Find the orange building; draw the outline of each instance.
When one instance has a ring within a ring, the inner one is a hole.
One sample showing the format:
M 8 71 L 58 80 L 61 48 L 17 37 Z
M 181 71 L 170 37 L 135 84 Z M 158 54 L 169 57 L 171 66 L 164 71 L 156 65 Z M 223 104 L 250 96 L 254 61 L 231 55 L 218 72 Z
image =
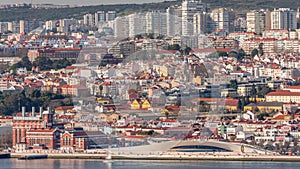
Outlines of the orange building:
M 56 128 L 52 128 L 50 129 L 31 129 L 26 132 L 26 143 L 28 148 L 32 148 L 34 149 L 35 147 L 45 149 L 56 149 L 59 147 L 59 143 L 60 139 L 59 140 L 60 135 L 60 131 Z
M 60 86 L 54 87 L 53 92 L 56 93 L 64 95 L 81 96 L 88 96 L 89 94 L 89 89 L 87 87 L 79 85 L 62 85 L 64 86 Z
M 35 108 L 33 107 L 31 113 L 26 113 L 25 111 L 25 107 L 22 107 L 22 113 L 18 113 L 17 116 L 13 117 L 13 122 L 12 141 L 12 145 L 14 148 L 17 144 L 22 143 L 26 143 L 26 133 L 31 129 L 40 129 L 45 128 L 52 127 L 53 121 L 53 115 L 50 111 L 50 108 L 48 108 L 48 111 L 44 111 L 41 107 L 39 114 L 35 114 Z

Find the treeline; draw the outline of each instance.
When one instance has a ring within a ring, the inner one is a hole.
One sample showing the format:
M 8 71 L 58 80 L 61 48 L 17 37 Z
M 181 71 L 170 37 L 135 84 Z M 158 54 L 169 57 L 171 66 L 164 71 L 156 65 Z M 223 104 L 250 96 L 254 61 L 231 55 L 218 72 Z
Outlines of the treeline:
M 54 107 L 66 105 L 73 105 L 73 103 L 71 97 L 67 97 L 62 95 L 49 92 L 43 92 L 42 93 L 40 89 L 24 89 L 22 92 L 8 93 L 7 94 L 0 92 L 0 115 L 13 115 L 16 113 L 21 111 L 21 107 L 25 105 L 27 111 L 31 111 L 31 107 L 36 107 L 36 111 L 38 107 Z
M 206 2 L 210 4 L 211 8 L 219 8 L 217 7 L 231 8 L 239 10 L 250 10 L 257 9 L 255 10 L 264 9 L 283 8 L 290 8 L 295 9 L 300 6 L 300 1 L 290 0 L 267 0 L 256 0 L 252 1 L 246 0 L 203 0 L 203 2 Z
M 101 10 L 106 11 L 116 11 L 118 16 L 127 15 L 136 12 L 142 12 L 154 10 L 164 10 L 168 7 L 172 5 L 180 4 L 182 1 L 165 1 L 167 2 L 157 3 L 137 4 L 128 4 L 110 5 L 106 5 L 88 6 L 69 8 L 47 9 L 40 9 L 22 8 L 18 8 L 4 9 L 0 10 L 0 21 L 8 21 L 29 20 L 42 20 L 40 21 L 52 20 L 63 19 L 68 18 L 83 19 L 83 15 L 87 13 L 94 13 Z
M 41 71 L 49 70 L 54 69 L 56 70 L 64 68 L 73 64 L 77 61 L 76 60 L 70 61 L 64 58 L 65 59 L 55 60 L 53 61 L 49 59 L 49 58 L 45 56 L 41 56 L 39 57 L 32 63 L 29 61 L 27 56 L 24 56 L 19 62 L 15 64 L 10 67 L 10 70 L 16 70 L 17 68 L 21 68 L 26 67 L 27 70 L 31 70 L 32 68 L 32 66 L 38 66 Z
M 118 16 L 127 15 L 136 12 L 142 12 L 154 10 L 164 10 L 172 5 L 180 5 L 182 1 L 178 0 L 176 1 L 167 1 L 159 3 L 135 4 L 104 5 L 90 6 L 77 7 L 71 8 L 47 9 L 16 8 L 6 9 L 0 9 L 0 21 L 16 21 L 24 19 L 25 20 L 39 20 L 43 21 L 50 20 L 54 20 L 68 18 L 82 19 L 82 16 L 87 13 L 94 13 L 97 11 L 102 10 L 107 11 L 111 10 L 116 11 Z M 261 0 L 250 1 L 244 0 L 202 0 L 205 2 L 209 3 L 211 8 L 212 9 L 220 7 L 237 9 L 241 11 L 257 9 L 258 10 L 262 8 L 267 9 L 271 9 L 281 7 L 294 8 L 300 6 L 300 1 L 290 0 L 267 0 L 269 1 Z

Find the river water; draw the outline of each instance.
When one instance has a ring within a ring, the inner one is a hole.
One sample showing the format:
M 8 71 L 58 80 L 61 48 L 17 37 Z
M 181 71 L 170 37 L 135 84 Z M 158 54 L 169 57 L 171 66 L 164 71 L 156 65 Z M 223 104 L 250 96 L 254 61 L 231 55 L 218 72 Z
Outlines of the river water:
M 292 162 L 225 162 L 203 161 L 117 161 L 107 162 L 100 160 L 90 160 L 74 159 L 70 160 L 66 159 L 51 159 L 29 160 L 5 159 L 0 159 L 0 169 L 299 169 L 300 163 Z

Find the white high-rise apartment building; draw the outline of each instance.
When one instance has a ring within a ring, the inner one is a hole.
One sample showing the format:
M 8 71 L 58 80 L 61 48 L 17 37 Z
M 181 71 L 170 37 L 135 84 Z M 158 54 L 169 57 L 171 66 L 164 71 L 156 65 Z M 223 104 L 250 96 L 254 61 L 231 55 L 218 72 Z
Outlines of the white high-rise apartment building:
M 289 8 L 280 8 L 276 9 L 273 9 L 275 10 L 271 12 L 271 29 L 284 29 L 293 30 L 297 29 L 297 20 L 296 16 L 297 12 Z
M 11 27 L 10 29 L 9 26 L 11 23 L 12 22 L 10 22 L 0 22 L 0 33 L 4 33 L 8 31 L 12 31 Z
M 211 20 L 212 18 L 211 26 L 212 30 L 222 30 L 226 32 L 226 33 L 230 33 L 234 31 L 234 17 L 232 12 L 224 8 L 217 8 L 219 9 L 214 9 L 211 13 Z
M 252 12 L 248 12 L 246 18 L 247 16 L 247 32 L 255 32 L 257 34 L 261 34 L 265 29 L 265 20 L 266 22 L 265 13 L 262 11 L 250 11 Z
M 95 14 L 95 25 L 100 25 L 98 24 L 102 23 L 106 22 L 106 16 L 105 11 L 97 11 Z
M 52 20 L 48 20 L 50 21 L 46 21 L 45 24 L 45 29 L 47 30 L 51 30 L 55 28 L 56 26 L 56 21 Z
M 193 22 L 193 28 L 194 26 L 193 30 L 195 35 L 200 34 L 205 34 L 207 31 L 208 17 L 210 16 L 206 13 L 205 12 L 201 13 L 197 13 L 194 15 Z
M 166 13 L 158 11 L 151 11 L 146 13 L 146 33 L 150 33 L 166 35 L 167 33 L 167 24 L 166 19 L 167 21 L 166 14 Z
M 166 10 L 167 30 L 167 35 L 170 36 L 181 35 L 182 33 L 182 7 L 180 6 L 171 6 Z
M 94 15 L 90 14 L 85 14 L 83 18 L 84 21 L 84 25 L 90 26 L 94 26 L 95 24 L 95 22 Z
M 116 17 L 116 11 L 108 11 L 106 14 L 106 21 L 108 22 L 109 21 L 113 21 Z
M 74 19 L 63 19 L 59 20 L 59 23 L 58 32 L 69 33 L 67 32 L 71 31 L 71 27 L 74 25 L 76 25 L 76 20 Z
M 193 22 L 194 14 L 199 13 L 205 12 L 207 13 L 209 12 L 209 8 L 207 4 L 202 2 L 201 0 L 184 0 L 182 3 L 182 35 L 184 36 L 188 36 L 193 35 L 194 31 L 193 30 Z
M 119 17 L 115 18 L 114 23 L 115 21 L 114 26 L 114 35 L 116 39 L 121 40 L 127 38 L 128 38 L 129 34 L 129 17 L 128 17 L 122 16 L 124 17 Z
M 134 37 L 135 35 L 144 34 L 146 33 L 146 13 L 135 13 L 133 14 L 132 14 L 128 16 L 129 22 L 129 35 L 130 37 Z

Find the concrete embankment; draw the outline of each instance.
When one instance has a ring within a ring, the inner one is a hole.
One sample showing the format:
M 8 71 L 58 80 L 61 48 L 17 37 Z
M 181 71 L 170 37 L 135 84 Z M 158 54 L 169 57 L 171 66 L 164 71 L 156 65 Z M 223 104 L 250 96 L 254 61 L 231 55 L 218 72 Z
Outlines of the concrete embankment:
M 106 155 L 104 154 L 90 154 L 72 153 L 74 154 L 70 153 L 71 154 L 67 153 L 63 153 L 61 154 L 47 154 L 47 157 L 53 159 L 105 159 Z M 11 158 L 19 158 L 25 155 L 34 155 L 33 153 L 27 154 L 29 153 L 12 153 L 11 156 Z
M 215 161 L 268 161 L 287 162 L 300 162 L 300 156 L 293 156 L 295 157 L 287 156 L 254 156 L 252 157 L 244 156 L 198 156 L 152 156 L 148 157 L 144 156 L 112 156 L 112 159 L 117 160 L 186 160 L 184 161 L 192 160 Z
M 136 154 L 133 154 L 129 155 L 112 155 L 112 159 L 115 160 L 200 160 L 207 161 L 211 160 L 216 161 L 266 161 L 287 162 L 300 162 L 300 156 L 279 156 L 257 155 L 187 155 L 189 154 L 184 155 L 164 154 L 160 155 L 156 154 L 150 155 Z M 104 154 L 83 154 L 76 153 L 72 154 L 48 154 L 48 158 L 55 159 L 105 159 L 106 155 Z M 11 156 L 13 158 L 19 158 L 25 155 L 22 153 L 12 153 Z

